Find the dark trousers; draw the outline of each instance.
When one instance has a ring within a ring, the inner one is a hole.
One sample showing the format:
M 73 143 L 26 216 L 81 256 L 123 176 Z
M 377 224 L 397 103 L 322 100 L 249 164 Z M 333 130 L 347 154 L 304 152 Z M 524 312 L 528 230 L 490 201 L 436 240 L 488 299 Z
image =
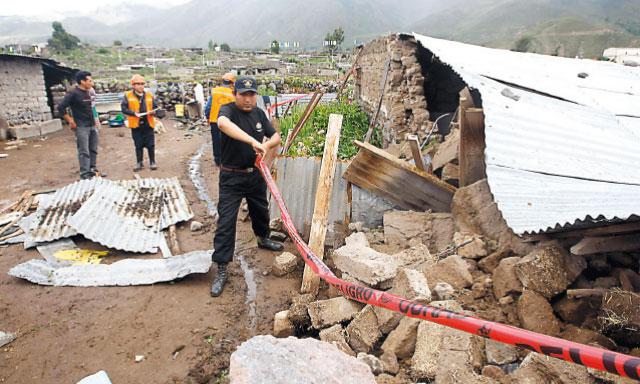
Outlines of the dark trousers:
M 210 127 L 212 139 L 212 143 L 214 160 L 216 165 L 221 165 L 221 156 L 220 131 L 217 123 L 210 123 Z
M 136 160 L 139 164 L 143 162 L 143 149 L 147 148 L 149 159 L 151 163 L 155 163 L 155 134 L 154 129 L 147 124 L 141 124 L 140 126 L 131 130 L 132 137 L 134 142 L 136 154 Z
M 218 204 L 219 220 L 214 239 L 214 252 L 212 256 L 213 261 L 219 263 L 229 263 L 233 258 L 236 235 L 236 224 L 238 213 L 242 198 L 246 199 L 254 233 L 259 237 L 266 237 L 269 232 L 269 215 L 266 191 L 266 183 L 257 170 L 247 174 L 221 171 L 219 181 L 219 200 Z

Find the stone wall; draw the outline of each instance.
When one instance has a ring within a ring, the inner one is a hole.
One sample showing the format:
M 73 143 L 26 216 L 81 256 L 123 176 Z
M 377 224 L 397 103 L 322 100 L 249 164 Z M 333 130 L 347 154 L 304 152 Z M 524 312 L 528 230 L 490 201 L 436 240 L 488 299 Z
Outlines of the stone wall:
M 18 59 L 14 60 L 3 60 L 0 60 L 0 116 L 6 120 L 9 126 L 15 126 L 50 120 L 52 118 L 51 114 L 51 110 L 47 102 L 47 98 L 43 71 L 41 63 Z
M 386 82 L 382 104 L 378 119 L 378 125 L 383 127 L 383 143 L 385 147 L 403 137 L 405 133 L 420 133 L 420 137 L 427 129 L 429 117 L 426 100 L 424 94 L 424 77 L 422 73 L 422 67 L 417 58 L 417 44 L 414 38 L 406 35 L 393 34 L 388 36 L 379 38 L 368 43 L 363 47 L 356 65 L 356 96 L 364 108 L 373 118 L 381 95 L 381 86 L 388 59 L 390 67 Z

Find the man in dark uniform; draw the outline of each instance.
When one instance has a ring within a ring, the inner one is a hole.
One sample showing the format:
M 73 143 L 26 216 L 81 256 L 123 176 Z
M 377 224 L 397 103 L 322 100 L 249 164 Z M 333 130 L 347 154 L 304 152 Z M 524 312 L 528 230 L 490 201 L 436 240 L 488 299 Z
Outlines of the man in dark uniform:
M 227 279 L 227 265 L 233 258 L 235 244 L 237 215 L 242 198 L 247 200 L 253 230 L 257 237 L 259 247 L 280 252 L 283 248 L 282 244 L 269 239 L 269 217 L 266 184 L 259 171 L 254 166 L 256 154 L 262 155 L 278 146 L 281 140 L 280 135 L 275 130 L 264 112 L 256 107 L 257 95 L 256 79 L 249 77 L 239 77 L 235 83 L 235 102 L 222 106 L 218 116 L 218 125 L 221 132 L 221 160 L 219 182 L 219 200 L 218 205 L 219 219 L 214 241 L 214 252 L 211 259 L 218 264 L 218 270 L 211 288 L 211 295 L 215 297 L 221 294 Z

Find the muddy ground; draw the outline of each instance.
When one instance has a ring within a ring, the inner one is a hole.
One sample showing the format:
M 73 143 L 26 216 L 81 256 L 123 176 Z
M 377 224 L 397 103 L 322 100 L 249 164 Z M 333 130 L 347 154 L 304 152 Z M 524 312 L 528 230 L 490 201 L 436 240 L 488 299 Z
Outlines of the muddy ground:
M 40 286 L 9 276 L 7 271 L 17 264 L 40 256 L 36 250 L 24 250 L 21 244 L 0 248 L 0 331 L 17 333 L 17 339 L 0 350 L 0 383 L 73 383 L 100 370 L 105 370 L 114 383 L 214 383 L 225 377 L 230 354 L 240 343 L 254 335 L 271 333 L 274 313 L 287 308 L 289 299 L 299 288 L 301 273 L 281 278 L 268 275 L 275 253 L 256 249 L 250 222 L 238 221 L 238 242 L 247 266 L 244 273 L 238 256 L 232 264 L 230 282 L 220 298 L 210 298 L 209 287 L 215 267 L 206 275 L 192 275 L 177 281 L 150 286 L 86 288 Z M 78 166 L 73 133 L 66 129 L 44 139 L 29 140 L 27 145 L 19 150 L 3 151 L 4 143 L 0 143 L 0 150 L 10 156 L 0 160 L 0 205 L 16 200 L 24 190 L 38 191 L 61 187 L 78 179 Z M 142 177 L 167 177 L 178 176 L 191 203 L 196 219 L 206 224 L 200 232 L 191 232 L 187 222 L 178 227 L 178 238 L 183 252 L 211 249 L 214 226 L 208 216 L 206 204 L 199 200 L 188 173 L 189 161 L 199 149 L 210 141 L 208 130 L 185 138 L 185 131 L 176 128 L 173 121 L 166 120 L 167 133 L 156 136 L 158 170 L 153 172 L 147 169 L 140 173 Z M 98 167 L 112 179 L 133 179 L 134 149 L 128 129 L 103 127 L 100 133 Z M 217 172 L 212 165 L 211 150 L 208 145 L 200 161 L 210 196 L 217 202 Z M 252 272 L 257 288 L 254 316 L 247 300 L 246 274 Z M 105 264 L 127 257 L 162 257 L 158 255 L 139 255 L 112 250 Z M 104 249 L 98 244 L 76 237 L 75 241 L 81 248 Z M 145 355 L 144 361 L 135 363 L 135 355 Z M 289 241 L 285 246 L 292 251 L 292 245 Z

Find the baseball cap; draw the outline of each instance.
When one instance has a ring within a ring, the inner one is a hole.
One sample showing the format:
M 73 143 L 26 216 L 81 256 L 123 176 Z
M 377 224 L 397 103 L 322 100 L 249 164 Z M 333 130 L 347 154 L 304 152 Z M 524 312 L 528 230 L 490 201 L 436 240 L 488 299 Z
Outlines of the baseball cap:
M 237 79 L 235 83 L 235 89 L 237 93 L 243 93 L 252 91 L 253 92 L 257 93 L 257 84 L 255 78 L 246 76 L 242 76 Z

